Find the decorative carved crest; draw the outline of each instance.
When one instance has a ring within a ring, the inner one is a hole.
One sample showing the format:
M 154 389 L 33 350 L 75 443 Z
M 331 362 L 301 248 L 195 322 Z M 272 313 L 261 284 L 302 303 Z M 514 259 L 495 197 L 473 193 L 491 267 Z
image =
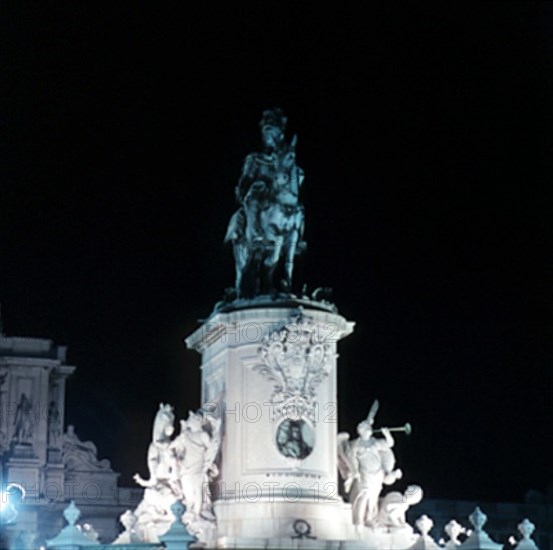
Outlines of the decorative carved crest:
M 316 406 L 316 396 L 317 388 L 329 374 L 335 354 L 332 350 L 331 346 L 319 332 L 317 323 L 311 318 L 300 313 L 297 317 L 292 317 L 281 329 L 277 330 L 266 336 L 259 352 L 262 363 L 252 369 L 259 373 L 275 385 L 270 400 L 275 406 L 276 415 L 283 416 L 287 414 L 287 408 L 294 406 L 297 410 L 297 416 L 307 415 L 313 417 Z

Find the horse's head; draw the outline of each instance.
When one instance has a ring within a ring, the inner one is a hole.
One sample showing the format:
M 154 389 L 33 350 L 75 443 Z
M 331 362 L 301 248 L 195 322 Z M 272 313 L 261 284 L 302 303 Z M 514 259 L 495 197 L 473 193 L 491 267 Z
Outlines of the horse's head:
M 169 440 L 174 431 L 174 418 L 173 407 L 168 404 L 161 404 L 155 418 L 153 428 L 153 440 L 156 442 L 165 442 Z
M 294 135 L 290 143 L 284 145 L 279 156 L 279 164 L 281 170 L 289 170 L 295 166 L 296 156 L 296 151 L 297 137 L 298 136 Z

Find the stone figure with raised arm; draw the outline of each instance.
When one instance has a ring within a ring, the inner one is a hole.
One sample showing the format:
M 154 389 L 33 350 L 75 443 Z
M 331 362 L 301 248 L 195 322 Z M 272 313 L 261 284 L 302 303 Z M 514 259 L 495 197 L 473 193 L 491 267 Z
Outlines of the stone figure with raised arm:
M 142 541 L 159 542 L 159 536 L 167 531 L 173 520 L 170 508 L 181 493 L 176 473 L 175 457 L 171 447 L 175 416 L 171 405 L 161 403 L 154 419 L 152 441 L 148 449 L 147 459 L 149 474 L 149 479 L 145 480 L 139 474 L 135 474 L 134 481 L 145 489 L 143 498 L 133 514 L 136 519 L 134 527 L 136 534 Z
M 401 469 L 395 469 L 395 457 L 392 450 L 394 441 L 388 428 L 381 428 L 383 438 L 378 438 L 373 435 L 373 422 L 379 406 L 378 400 L 374 401 L 367 419 L 358 424 L 357 429 L 359 437 L 353 441 L 349 441 L 349 434 L 345 433 L 338 434 L 338 462 L 340 474 L 344 479 L 344 491 L 349 494 L 349 500 L 352 505 L 353 523 L 358 527 L 375 525 L 378 513 L 378 501 L 383 485 L 390 485 L 402 477 Z
M 171 437 L 174 432 L 174 416 L 173 409 L 171 405 L 161 403 L 153 424 L 152 441 L 148 450 L 147 461 L 150 478 L 145 481 L 138 473 L 134 475 L 135 482 L 144 488 L 157 486 L 160 482 L 169 483 L 174 476 L 173 469 L 174 464 L 173 455 L 170 447 L 171 443 Z
M 299 201 L 299 193 L 304 178 L 303 170 L 296 165 L 295 149 L 297 140 L 295 135 L 288 144 L 283 137 L 287 120 L 281 109 L 271 109 L 263 112 L 260 124 L 263 146 L 262 151 L 248 155 L 244 162 L 241 177 L 234 191 L 239 207 L 230 220 L 224 241 L 233 243 L 236 272 L 236 292 L 240 298 L 252 298 L 258 295 L 270 294 L 279 290 L 289 294 L 291 288 L 294 257 L 302 251 L 305 244 L 302 240 L 303 230 L 303 207 Z
M 145 489 L 143 498 L 133 514 L 137 521 L 134 528 L 137 535 L 143 542 L 159 542 L 159 537 L 168 530 L 174 519 L 171 507 L 177 499 L 187 505 L 187 513 L 184 520 L 198 538 L 204 541 L 214 532 L 214 516 L 212 512 L 209 484 L 218 473 L 215 461 L 219 449 L 221 437 L 221 420 L 210 416 L 209 421 L 204 421 L 202 413 L 191 412 L 187 421 L 180 420 L 181 429 L 180 434 L 173 439 L 175 417 L 171 405 L 160 404 L 153 426 L 153 437 L 148 452 L 149 480 L 144 480 L 138 473 L 134 477 L 135 481 Z
M 187 516 L 193 521 L 200 519 L 213 520 L 214 518 L 211 508 L 211 496 L 208 484 L 219 474 L 215 460 L 220 447 L 221 435 L 221 420 L 209 415 L 205 420 L 201 412 L 196 413 L 190 411 L 187 421 L 181 420 L 181 431 L 172 444 L 173 453 L 176 459 L 176 475 L 179 481 L 182 500 L 187 506 Z

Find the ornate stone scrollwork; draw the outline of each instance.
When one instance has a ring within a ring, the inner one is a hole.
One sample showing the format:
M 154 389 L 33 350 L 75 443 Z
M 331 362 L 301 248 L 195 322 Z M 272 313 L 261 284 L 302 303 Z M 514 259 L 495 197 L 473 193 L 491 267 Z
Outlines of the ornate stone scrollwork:
M 274 406 L 274 416 L 279 417 L 309 417 L 314 423 L 316 419 L 316 393 L 319 386 L 329 374 L 335 354 L 330 344 L 325 341 L 325 336 L 320 333 L 318 324 L 312 318 L 301 315 L 291 318 L 282 328 L 271 333 L 264 340 L 259 352 L 261 363 L 252 368 L 274 384 L 273 391 L 269 400 Z

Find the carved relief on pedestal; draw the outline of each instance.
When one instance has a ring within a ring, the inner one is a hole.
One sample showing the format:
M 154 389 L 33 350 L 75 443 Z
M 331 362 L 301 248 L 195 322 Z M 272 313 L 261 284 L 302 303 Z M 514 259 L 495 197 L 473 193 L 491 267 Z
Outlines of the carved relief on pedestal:
M 274 384 L 273 391 L 270 398 L 276 416 L 288 417 L 287 408 L 294 407 L 299 408 L 300 416 L 314 417 L 314 412 L 317 405 L 316 400 L 317 388 L 329 374 L 335 354 L 330 344 L 325 341 L 325 335 L 321 334 L 319 324 L 309 317 L 302 314 L 292 318 L 280 329 L 274 331 L 265 338 L 259 352 L 261 363 L 252 368 Z
M 316 323 L 313 319 L 300 313 L 297 317 L 291 317 L 285 325 L 266 336 L 259 350 L 261 363 L 252 368 L 273 383 L 273 391 L 269 399 L 272 406 L 273 418 L 276 422 L 275 444 L 282 455 L 288 458 L 301 460 L 310 455 L 315 445 L 314 426 L 316 422 L 318 405 L 316 400 L 318 386 L 328 377 L 335 355 L 331 345 L 320 331 L 320 323 Z
M 276 437 L 277 448 L 282 455 L 288 458 L 301 460 L 310 455 L 315 444 L 314 431 L 311 425 L 303 419 L 291 419 L 287 418 L 280 422 L 277 428 Z

